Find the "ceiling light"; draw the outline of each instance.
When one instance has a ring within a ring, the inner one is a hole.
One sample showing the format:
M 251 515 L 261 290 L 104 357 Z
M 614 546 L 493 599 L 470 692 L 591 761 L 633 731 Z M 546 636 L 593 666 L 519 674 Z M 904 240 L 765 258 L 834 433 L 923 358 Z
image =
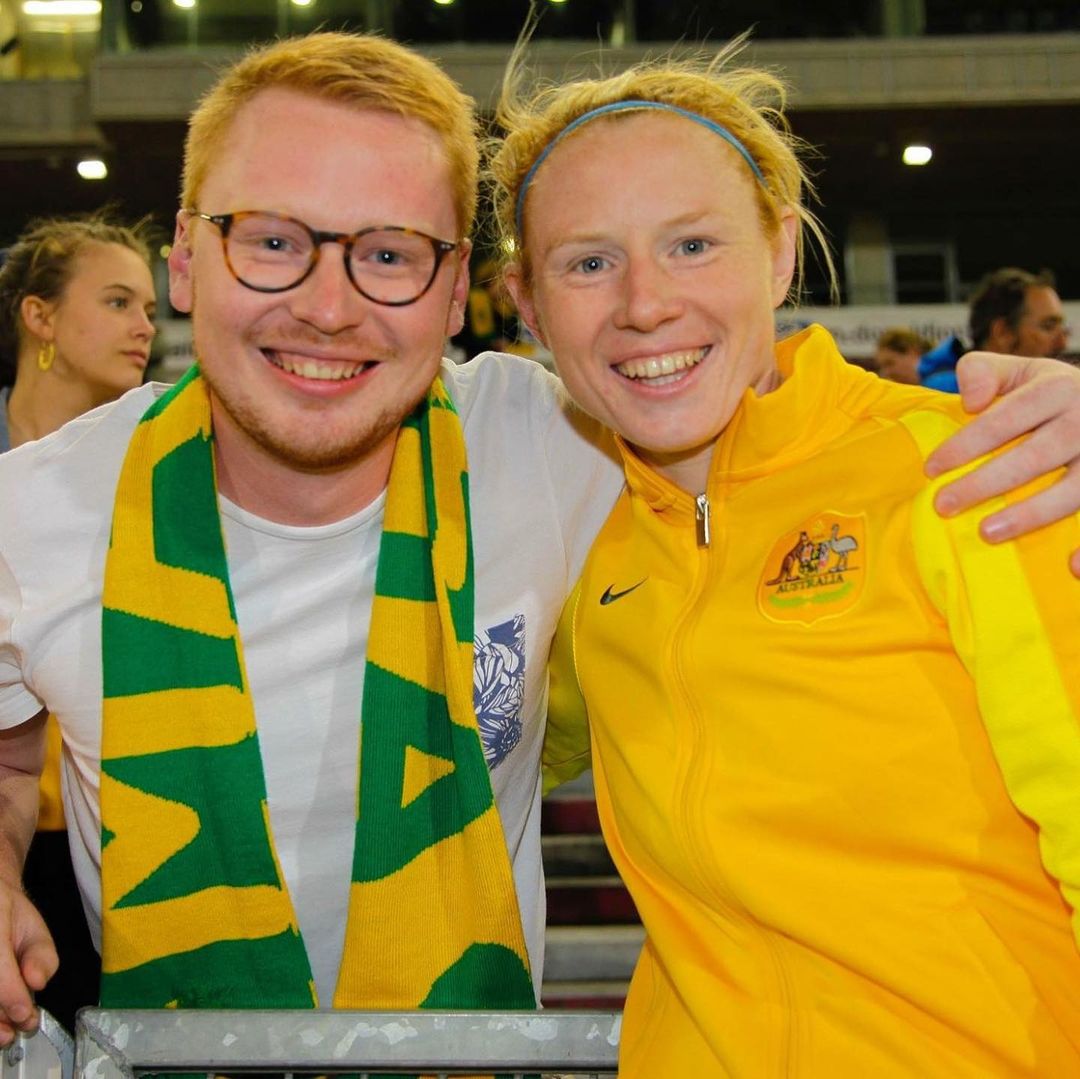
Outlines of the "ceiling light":
M 904 164 L 912 166 L 922 166 L 927 164 L 931 159 L 933 155 L 933 151 L 929 146 L 921 144 L 910 144 L 903 149 L 902 159 Z
M 174 6 L 184 9 L 193 9 L 196 5 L 196 0 L 172 0 Z
M 83 179 L 90 180 L 99 180 L 103 179 L 107 176 L 108 172 L 107 166 L 103 160 L 96 158 L 87 158 L 79 161 L 76 166 L 77 172 Z
M 64 17 L 101 15 L 101 0 L 26 0 L 21 7 L 25 15 L 39 17 L 46 16 Z
M 303 7 L 307 7 L 312 6 L 313 0 L 291 0 L 292 6 Z
M 440 6 L 448 6 L 454 3 L 456 0 L 434 0 L 435 3 Z

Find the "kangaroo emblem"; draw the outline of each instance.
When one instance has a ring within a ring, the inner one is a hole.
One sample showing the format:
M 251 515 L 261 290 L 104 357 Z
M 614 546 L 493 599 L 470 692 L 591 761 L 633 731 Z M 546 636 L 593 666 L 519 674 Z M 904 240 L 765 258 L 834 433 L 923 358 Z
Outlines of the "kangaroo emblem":
M 806 626 L 847 614 L 856 607 L 865 590 L 873 548 L 869 533 L 867 515 L 863 513 L 844 513 L 829 509 L 806 516 L 792 528 L 776 537 L 760 565 L 756 595 L 758 611 L 766 618 L 776 623 L 799 623 Z
M 770 586 L 787 581 L 796 580 L 799 576 L 798 571 L 793 572 L 794 567 L 801 564 L 805 549 L 810 542 L 807 531 L 801 531 L 795 545 L 784 555 L 779 573 L 775 578 L 765 583 Z

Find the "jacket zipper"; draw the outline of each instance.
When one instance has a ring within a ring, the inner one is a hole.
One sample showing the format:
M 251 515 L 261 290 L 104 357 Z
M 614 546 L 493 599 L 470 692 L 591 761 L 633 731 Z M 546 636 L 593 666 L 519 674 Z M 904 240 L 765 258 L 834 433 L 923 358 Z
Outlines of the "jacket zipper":
M 710 508 L 707 495 L 703 493 L 697 496 L 695 500 L 696 509 L 697 543 L 699 547 L 708 548 L 710 544 Z
M 798 1074 L 798 1061 L 794 1009 L 794 989 L 782 950 L 770 938 L 768 930 L 757 926 L 736 898 L 728 893 L 721 883 L 709 880 L 707 885 L 725 916 L 755 935 L 765 954 L 763 962 L 771 963 L 776 989 L 788 1018 L 780 1024 L 780 1043 L 776 1048 L 775 1061 L 779 1068 L 778 1075 L 786 1078 Z M 696 539 L 700 554 L 707 559 L 701 571 L 703 575 L 697 596 L 683 618 L 678 637 L 683 642 L 692 634 L 691 621 L 698 621 L 694 610 L 708 593 L 711 557 L 711 511 L 707 492 L 695 496 Z M 674 669 L 689 714 L 696 717 L 701 738 L 701 721 L 685 678 L 681 671 L 681 659 L 675 659 Z M 691 829 L 685 837 L 700 867 L 707 863 L 702 841 L 696 829 Z M 687 820 L 694 819 L 693 807 L 696 803 L 692 783 L 687 776 L 683 809 Z M 676 645 L 677 653 L 682 649 Z

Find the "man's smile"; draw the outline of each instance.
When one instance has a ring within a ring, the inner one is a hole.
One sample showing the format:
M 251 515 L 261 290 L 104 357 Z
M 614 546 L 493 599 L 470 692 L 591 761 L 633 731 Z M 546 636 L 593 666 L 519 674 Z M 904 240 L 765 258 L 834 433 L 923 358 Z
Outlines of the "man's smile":
M 261 351 L 273 365 L 288 373 L 309 379 L 320 381 L 340 381 L 356 377 L 375 365 L 376 361 L 362 361 L 326 360 L 302 354 L 286 352 L 265 348 Z

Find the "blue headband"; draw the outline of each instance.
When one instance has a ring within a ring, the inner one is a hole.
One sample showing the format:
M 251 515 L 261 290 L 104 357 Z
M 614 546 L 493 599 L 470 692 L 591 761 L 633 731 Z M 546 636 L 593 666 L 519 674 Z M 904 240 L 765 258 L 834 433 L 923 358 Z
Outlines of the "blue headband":
M 599 116 L 630 110 L 652 109 L 666 111 L 682 116 L 705 127 L 722 138 L 742 156 L 762 186 L 767 186 L 760 168 L 742 142 L 726 128 L 705 116 L 668 103 L 634 99 L 610 103 L 593 109 L 578 117 L 564 128 L 548 143 L 526 174 L 520 187 L 516 203 L 516 224 L 519 237 L 523 235 L 523 206 L 527 191 L 537 171 L 552 151 L 567 135 L 591 120 Z

